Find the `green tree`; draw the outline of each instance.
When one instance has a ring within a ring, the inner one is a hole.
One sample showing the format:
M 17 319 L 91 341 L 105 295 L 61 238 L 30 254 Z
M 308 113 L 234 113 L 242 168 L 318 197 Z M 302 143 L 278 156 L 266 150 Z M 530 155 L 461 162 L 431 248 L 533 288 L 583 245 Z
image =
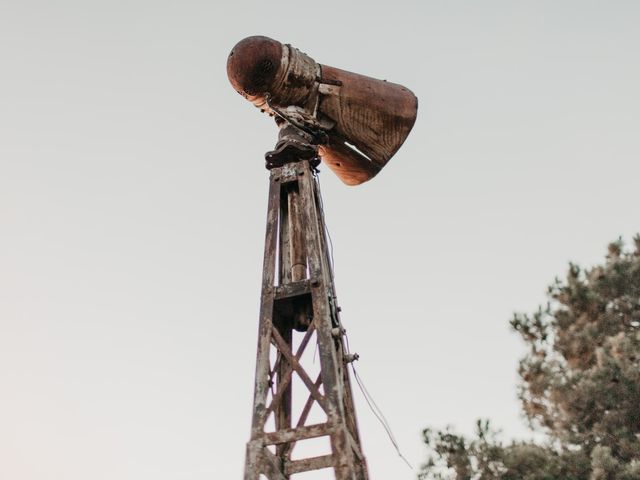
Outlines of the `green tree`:
M 544 431 L 549 441 L 543 445 L 527 442 L 503 443 L 488 421 L 478 421 L 475 436 L 467 438 L 447 429 L 443 431 L 424 430 L 424 440 L 429 450 L 429 456 L 419 475 L 419 479 L 484 480 L 640 480 L 640 236 L 636 236 L 634 251 L 625 251 L 621 240 L 610 244 L 604 264 L 585 270 L 571 263 L 565 281 L 557 279 L 548 289 L 548 304 L 532 314 L 515 314 L 510 324 L 526 343 L 529 350 L 519 365 L 520 384 L 518 394 L 525 415 L 532 429 Z

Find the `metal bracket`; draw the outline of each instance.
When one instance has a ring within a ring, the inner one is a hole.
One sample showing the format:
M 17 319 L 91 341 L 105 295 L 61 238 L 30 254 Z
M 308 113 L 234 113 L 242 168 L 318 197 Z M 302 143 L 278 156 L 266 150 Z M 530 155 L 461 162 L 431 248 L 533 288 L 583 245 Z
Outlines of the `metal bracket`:
M 318 151 L 319 138 L 288 122 L 281 122 L 281 126 L 279 134 L 279 138 L 274 150 L 270 151 L 265 154 L 266 168 L 270 170 L 284 165 L 290 163 L 298 162 L 302 160 L 308 160 L 312 167 L 317 167 L 320 162 Z

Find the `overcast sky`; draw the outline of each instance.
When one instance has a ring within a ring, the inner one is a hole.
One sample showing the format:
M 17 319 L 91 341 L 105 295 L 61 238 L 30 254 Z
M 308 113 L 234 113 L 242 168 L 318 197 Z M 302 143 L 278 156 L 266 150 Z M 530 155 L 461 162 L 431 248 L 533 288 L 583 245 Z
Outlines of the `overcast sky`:
M 359 372 L 390 423 L 406 457 L 417 467 L 425 457 L 420 435 L 422 427 L 451 424 L 468 433 L 477 417 L 490 417 L 509 437 L 528 438 L 516 398 L 516 367 L 524 348 L 507 326 L 512 311 L 532 311 L 545 300 L 545 286 L 565 272 L 569 260 L 588 266 L 601 261 L 609 241 L 639 232 L 638 195 L 640 184 L 640 3 L 635 1 L 323 1 L 42 1 L 0 0 L 0 478 L 11 480 L 201 480 L 241 478 L 250 425 L 268 180 L 262 154 L 273 148 L 277 133 L 274 123 L 233 91 L 226 77 L 226 57 L 236 41 L 259 33 L 296 46 L 319 62 L 403 84 L 413 90 L 420 102 L 417 122 L 406 143 L 377 178 L 359 187 L 346 187 L 324 167 L 321 176 L 327 219 L 335 247 L 336 283 L 352 348 L 360 354 Z M 358 391 L 355 404 L 372 479 L 412 479 L 416 475 L 398 457 Z

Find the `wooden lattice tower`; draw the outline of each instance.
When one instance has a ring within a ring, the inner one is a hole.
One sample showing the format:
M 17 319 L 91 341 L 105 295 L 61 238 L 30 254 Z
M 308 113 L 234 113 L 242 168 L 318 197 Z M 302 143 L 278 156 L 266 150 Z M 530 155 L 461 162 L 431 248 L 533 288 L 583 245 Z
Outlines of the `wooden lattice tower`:
M 368 480 L 368 475 L 358 431 L 347 364 L 353 360 L 345 347 L 344 330 L 340 320 L 327 244 L 322 204 L 312 159 L 299 159 L 271 169 L 261 300 L 253 414 L 251 438 L 247 446 L 245 480 L 288 480 L 292 475 L 324 468 L 333 469 L 336 480 Z M 294 449 L 307 439 L 327 438 L 330 447 L 324 455 L 296 458 Z M 295 385 L 302 386 L 303 393 L 299 396 Z M 311 354 L 317 348 L 317 358 Z M 317 376 L 310 372 L 318 369 Z

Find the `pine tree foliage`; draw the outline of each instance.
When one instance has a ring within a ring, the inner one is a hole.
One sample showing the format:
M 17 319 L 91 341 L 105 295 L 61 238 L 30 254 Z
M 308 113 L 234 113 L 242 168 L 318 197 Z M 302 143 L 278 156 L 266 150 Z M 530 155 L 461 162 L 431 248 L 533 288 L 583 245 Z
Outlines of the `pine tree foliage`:
M 545 445 L 523 442 L 502 443 L 488 421 L 478 421 L 475 436 L 468 439 L 450 430 L 438 431 L 424 430 L 424 439 L 430 454 L 419 475 L 420 480 L 640 480 L 640 236 L 635 236 L 633 249 L 625 250 L 621 240 L 610 244 L 604 264 L 585 270 L 571 263 L 565 280 L 557 280 L 548 288 L 548 304 L 532 314 L 515 314 L 510 323 L 514 331 L 518 332 L 528 347 L 528 352 L 520 362 L 518 371 L 521 379 L 518 393 L 524 413 L 532 429 L 546 432 L 548 441 Z

